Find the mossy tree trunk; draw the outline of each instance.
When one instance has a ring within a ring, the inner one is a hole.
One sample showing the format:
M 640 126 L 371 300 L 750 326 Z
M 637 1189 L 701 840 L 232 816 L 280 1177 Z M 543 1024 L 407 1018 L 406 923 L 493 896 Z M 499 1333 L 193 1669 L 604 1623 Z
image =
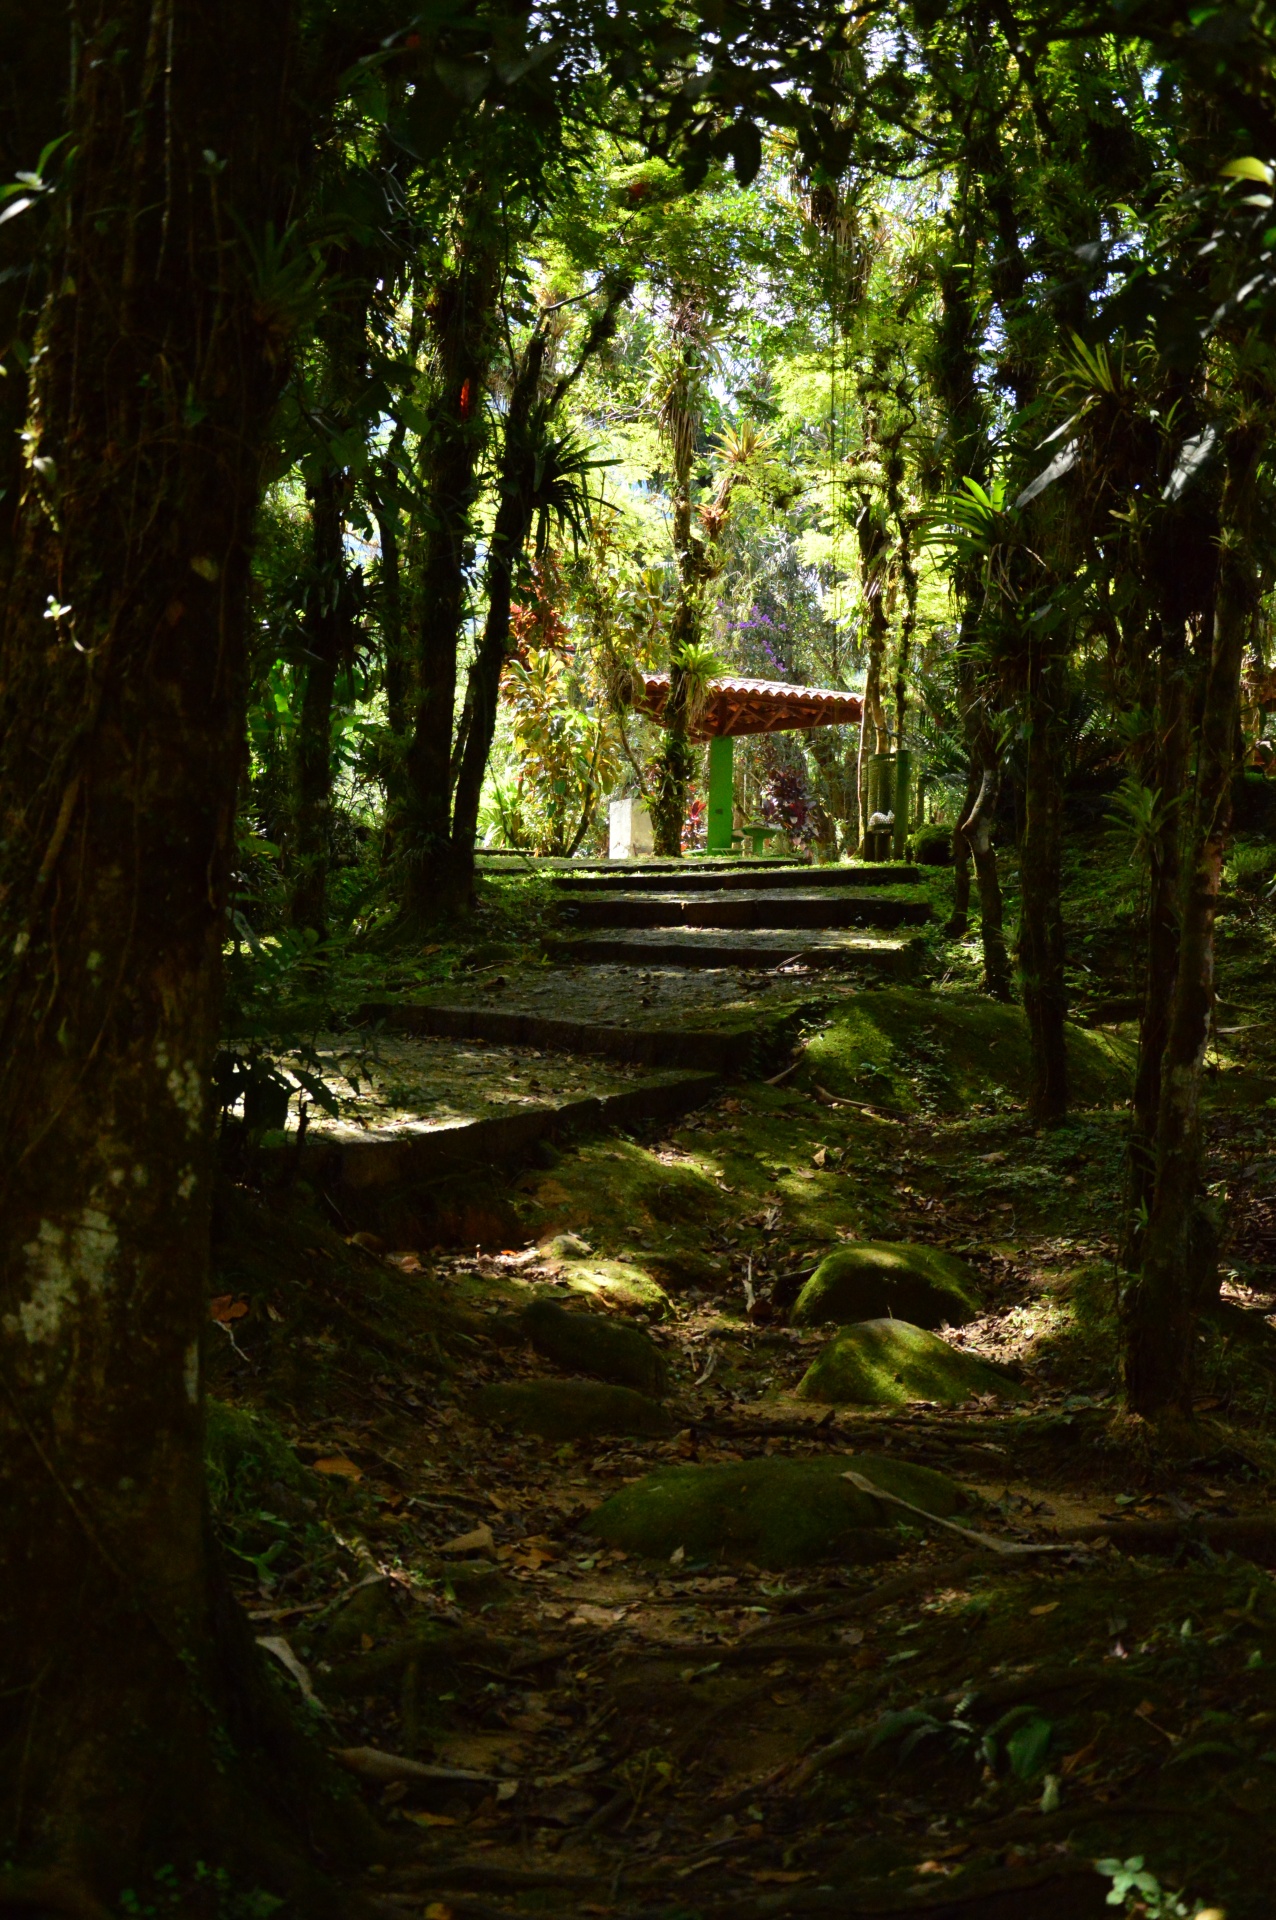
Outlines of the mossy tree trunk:
M 1029 729 L 1024 788 L 1024 822 L 1020 848 L 1021 913 L 1017 954 L 1032 1057 L 1029 1114 L 1034 1125 L 1055 1125 L 1067 1114 L 1068 1087 L 1065 1039 L 1066 995 L 1061 897 L 1062 823 L 1061 743 L 1058 737 L 1064 662 L 1053 638 L 1028 633 L 1025 703 Z
M 454 266 L 434 290 L 428 314 L 437 370 L 431 436 L 422 453 L 427 463 L 415 644 L 411 728 L 404 765 L 406 795 L 402 822 L 395 825 L 395 849 L 402 862 L 404 907 L 410 919 L 428 921 L 466 911 L 470 881 L 455 870 L 451 837 L 457 661 L 473 535 L 473 516 L 480 488 L 480 462 L 487 440 L 485 393 L 495 350 L 500 254 L 492 209 L 480 183 L 474 182 L 465 196 Z
M 1154 1191 L 1156 1128 L 1161 1096 L 1163 1061 L 1168 1038 L 1178 964 L 1181 918 L 1183 809 L 1189 768 L 1188 683 L 1190 668 L 1185 625 L 1181 619 L 1167 628 L 1160 624 L 1153 744 L 1147 769 L 1149 786 L 1159 797 L 1159 815 L 1148 851 L 1149 864 L 1144 995 L 1129 1147 L 1129 1212 L 1123 1252 L 1125 1266 L 1137 1270 Z
M 1257 475 L 1270 423 L 1255 407 L 1230 436 L 1221 509 L 1214 622 L 1199 729 L 1194 804 L 1185 855 L 1175 985 L 1161 1067 L 1152 1196 L 1140 1270 L 1125 1287 L 1123 1301 L 1125 1389 L 1130 1409 L 1153 1419 L 1167 1414 L 1190 1418 L 1197 1320 L 1216 1278 L 1201 1200 L 1201 1086 L 1214 1001 L 1214 927 L 1221 872 L 1231 817 L 1231 796 L 1238 760 L 1241 673 L 1245 648 L 1253 634 L 1260 592 L 1252 542 L 1259 511 Z
M 292 315 L 261 287 L 252 243 L 286 231 L 301 152 L 296 116 L 301 80 L 287 0 L 225 0 L 217 8 L 101 0 L 80 8 L 70 129 L 75 155 L 57 210 L 56 263 L 31 372 L 31 476 L 22 498 L 0 647 L 0 1460 L 0 1829 L 5 1835 L 0 1908 L 68 1912 L 77 1885 L 114 1910 L 119 1891 L 159 1862 L 244 1862 L 288 1790 L 277 1709 L 243 1621 L 219 1582 L 205 1524 L 200 1346 L 206 1313 L 213 1123 L 209 1094 L 236 794 L 244 743 L 249 540 Z

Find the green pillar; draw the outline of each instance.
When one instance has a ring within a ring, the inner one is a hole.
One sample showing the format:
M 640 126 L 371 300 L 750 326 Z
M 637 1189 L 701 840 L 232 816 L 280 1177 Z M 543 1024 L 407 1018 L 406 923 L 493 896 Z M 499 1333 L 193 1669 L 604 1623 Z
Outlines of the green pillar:
M 733 737 L 719 736 L 709 740 L 709 783 L 706 849 L 708 853 L 730 853 L 732 849 L 734 798 L 733 765 Z
M 904 857 L 910 829 L 912 758 L 911 751 L 899 750 L 894 757 L 894 812 L 895 816 L 893 850 L 897 861 Z

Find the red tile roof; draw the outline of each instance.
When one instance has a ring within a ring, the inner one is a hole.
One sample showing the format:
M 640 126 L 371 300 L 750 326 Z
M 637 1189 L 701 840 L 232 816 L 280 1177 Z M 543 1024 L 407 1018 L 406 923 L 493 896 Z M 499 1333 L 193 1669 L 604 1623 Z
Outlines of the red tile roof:
M 808 729 L 828 725 L 860 722 L 862 707 L 861 697 L 846 692 L 728 675 L 713 678 L 711 697 L 689 731 L 694 739 Z M 657 719 L 662 715 L 670 684 L 670 673 L 636 669 L 630 675 L 629 704 Z

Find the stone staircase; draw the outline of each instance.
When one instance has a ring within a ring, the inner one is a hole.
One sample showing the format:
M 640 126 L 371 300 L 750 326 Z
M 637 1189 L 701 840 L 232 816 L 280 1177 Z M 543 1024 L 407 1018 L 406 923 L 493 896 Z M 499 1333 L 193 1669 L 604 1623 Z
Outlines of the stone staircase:
M 582 933 L 557 943 L 556 957 L 567 963 L 717 968 L 770 967 L 786 963 L 825 968 L 874 968 L 894 974 L 909 971 L 915 957 L 913 942 L 877 936 L 925 924 L 932 912 L 927 900 L 907 897 L 918 881 L 917 869 L 905 865 L 815 868 L 802 866 L 764 867 L 725 862 L 645 863 L 625 870 L 554 875 L 555 890 L 564 898 L 566 915 Z
M 931 917 L 916 869 L 902 865 L 813 868 L 787 859 L 646 862 L 625 867 L 544 861 L 571 930 L 549 944 L 549 967 L 539 947 L 501 970 L 488 966 L 417 999 L 364 1005 L 350 1034 L 330 1036 L 332 1090 L 341 1097 L 342 1115 L 331 1122 L 316 1112 L 304 1142 L 296 1133 L 264 1154 L 281 1179 L 303 1167 L 345 1221 L 378 1230 L 413 1219 L 421 1232 L 465 1171 L 523 1161 L 541 1144 L 571 1134 L 670 1118 L 712 1097 L 723 1076 L 771 1072 L 787 1058 L 800 1028 L 869 975 L 908 976 L 922 956 L 915 931 Z M 341 1083 L 343 1057 L 363 1049 L 356 1113 Z

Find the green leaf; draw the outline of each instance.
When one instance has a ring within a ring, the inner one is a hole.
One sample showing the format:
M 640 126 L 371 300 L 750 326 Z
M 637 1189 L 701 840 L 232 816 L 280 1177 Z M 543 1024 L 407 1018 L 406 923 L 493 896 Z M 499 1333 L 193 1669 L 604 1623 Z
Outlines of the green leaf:
M 1040 1771 L 1046 1759 L 1053 1733 L 1053 1724 L 1042 1716 L 1024 1722 L 1011 1733 L 1005 1742 L 1006 1754 L 1012 1772 L 1017 1779 L 1027 1781 Z
M 1269 185 L 1273 183 L 1272 169 L 1265 163 L 1252 155 L 1236 159 L 1226 164 L 1220 171 L 1223 177 L 1251 180 L 1260 184 Z

